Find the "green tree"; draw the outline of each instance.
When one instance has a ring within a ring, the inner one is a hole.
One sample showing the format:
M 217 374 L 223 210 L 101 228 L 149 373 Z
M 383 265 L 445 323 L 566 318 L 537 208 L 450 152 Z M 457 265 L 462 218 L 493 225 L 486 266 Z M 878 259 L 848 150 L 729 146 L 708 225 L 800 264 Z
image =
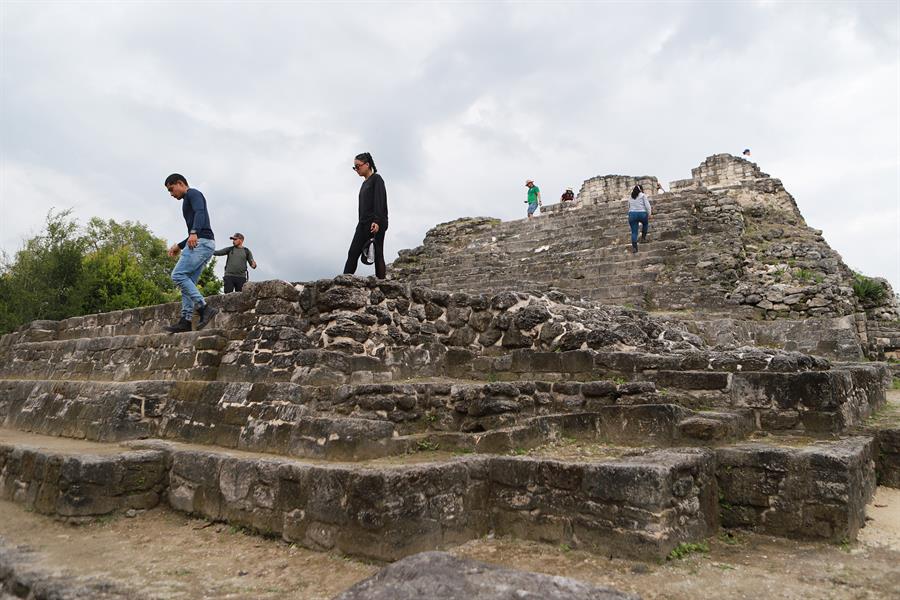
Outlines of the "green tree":
M 210 296 L 220 293 L 223 287 L 223 281 L 215 274 L 216 259 L 214 256 L 202 271 L 197 284 L 199 291 L 205 296 Z
M 171 301 L 173 297 L 173 292 L 159 287 L 143 270 L 139 260 L 126 246 L 96 251 L 85 256 L 83 263 L 83 274 L 78 286 L 79 294 L 79 313 L 86 314 L 151 305 Z
M 11 263 L 5 260 L 0 269 L 0 279 L 4 280 L 0 288 L 0 298 L 4 305 L 0 311 L 3 316 L 4 331 L 34 319 L 60 319 L 78 313 L 76 288 L 83 272 L 82 260 L 84 249 L 84 241 L 79 235 L 77 222 L 71 216 L 71 210 L 57 212 L 52 210 L 48 213 L 44 229 L 41 233 L 27 241 Z
M 114 252 L 124 248 L 134 259 L 143 276 L 149 280 L 163 295 L 154 303 L 159 303 L 177 299 L 177 293 L 170 279 L 170 273 L 174 265 L 173 260 L 167 256 L 167 246 L 164 240 L 153 235 L 147 226 L 137 222 L 128 221 L 118 223 L 110 219 L 105 221 L 95 217 L 89 221 L 85 231 L 85 238 L 90 254 Z
M 11 261 L 5 255 L 0 260 L 0 333 L 10 331 L 34 319 L 60 319 L 72 316 L 151 305 L 178 300 L 181 296 L 169 277 L 175 261 L 167 255 L 165 241 L 157 237 L 143 224 L 129 221 L 118 223 L 112 220 L 91 219 L 85 228 L 81 229 L 69 210 L 58 212 L 50 210 L 42 233 L 27 241 Z M 204 296 L 220 293 L 222 282 L 215 274 L 215 259 L 203 269 L 198 285 Z

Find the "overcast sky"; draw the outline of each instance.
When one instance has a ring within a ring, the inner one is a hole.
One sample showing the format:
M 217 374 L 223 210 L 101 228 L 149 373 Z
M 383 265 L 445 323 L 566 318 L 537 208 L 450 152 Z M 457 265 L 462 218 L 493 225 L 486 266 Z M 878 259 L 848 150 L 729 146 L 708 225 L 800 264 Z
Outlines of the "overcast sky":
M 665 182 L 685 178 L 707 155 L 750 148 L 762 170 L 782 180 L 812 227 L 819 228 L 852 268 L 887 278 L 900 290 L 900 14 L 897 2 L 618 2 L 538 3 L 52 2 L 0 0 L 0 248 L 10 254 L 39 229 L 49 208 L 71 208 L 82 223 L 94 216 L 142 222 L 171 243 L 185 237 L 179 206 L 163 189 L 164 176 L 179 171 L 207 198 L 219 246 L 235 231 L 242 231 L 260 266 L 251 278 L 301 281 L 340 273 L 355 223 L 360 180 L 350 168 L 355 153 L 370 151 L 387 183 L 390 217 L 385 249 L 390 261 L 399 249 L 417 246 L 430 226 L 464 216 L 523 217 L 524 178 L 534 178 L 548 200 L 594 176 L 606 174 L 655 175 Z

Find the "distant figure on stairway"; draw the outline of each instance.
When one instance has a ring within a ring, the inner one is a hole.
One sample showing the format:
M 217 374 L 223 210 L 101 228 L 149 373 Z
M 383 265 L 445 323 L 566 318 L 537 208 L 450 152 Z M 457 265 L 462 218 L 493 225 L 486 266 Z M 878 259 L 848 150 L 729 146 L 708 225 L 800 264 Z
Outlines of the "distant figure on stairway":
M 561 196 L 561 202 L 571 202 L 575 200 L 575 196 L 572 187 L 567 187 L 565 191 Z
M 631 231 L 631 239 L 632 253 L 638 253 L 638 225 L 641 224 L 641 242 L 645 242 L 649 227 L 649 221 L 652 211 L 651 205 L 641 186 L 636 184 L 631 193 L 628 205 L 628 220 Z
M 367 152 L 356 155 L 352 168 L 359 176 L 364 178 L 359 194 L 358 221 L 343 272 L 347 274 L 354 274 L 364 248 L 370 239 L 374 239 L 375 255 L 375 276 L 379 279 L 386 279 L 386 266 L 384 258 L 384 243 L 385 233 L 388 226 L 388 213 L 386 187 L 382 176 L 378 174 L 372 155 Z
M 747 160 L 751 160 L 751 152 L 749 148 L 745 148 L 742 153 L 743 158 Z
M 533 179 L 529 179 L 525 181 L 528 189 L 526 202 L 528 205 L 528 210 L 527 215 L 530 220 L 539 206 L 542 206 L 540 191 L 539 187 L 535 185 Z
M 657 182 L 656 186 L 656 190 L 655 193 L 657 194 L 661 194 L 666 192 L 661 184 L 662 183 Z

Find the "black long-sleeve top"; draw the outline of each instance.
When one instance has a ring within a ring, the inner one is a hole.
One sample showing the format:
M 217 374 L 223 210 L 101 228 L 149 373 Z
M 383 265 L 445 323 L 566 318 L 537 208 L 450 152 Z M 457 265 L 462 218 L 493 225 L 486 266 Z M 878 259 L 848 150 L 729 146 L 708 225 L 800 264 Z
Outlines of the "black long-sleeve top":
M 385 229 L 388 224 L 388 219 L 387 196 L 384 180 L 379 174 L 375 173 L 363 182 L 359 194 L 359 223 L 377 223 L 381 229 Z
M 189 187 L 182 200 L 182 210 L 189 234 L 196 231 L 198 238 L 210 239 L 214 239 L 214 234 L 211 228 L 210 221 L 205 198 L 202 193 L 195 189 Z M 187 238 L 178 244 L 183 250 L 187 242 Z

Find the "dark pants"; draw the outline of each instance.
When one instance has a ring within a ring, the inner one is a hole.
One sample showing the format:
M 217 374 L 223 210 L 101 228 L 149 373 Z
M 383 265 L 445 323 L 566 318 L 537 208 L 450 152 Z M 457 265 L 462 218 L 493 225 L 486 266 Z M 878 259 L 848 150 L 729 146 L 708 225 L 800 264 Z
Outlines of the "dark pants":
M 649 227 L 649 219 L 647 211 L 640 211 L 628 212 L 628 219 L 631 230 L 631 240 L 634 245 L 638 239 L 638 226 L 641 225 L 642 229 L 641 235 L 646 237 Z
M 348 257 L 343 272 L 346 274 L 354 274 L 365 244 L 372 235 L 370 232 L 371 222 L 360 222 L 357 226 L 348 253 Z M 374 234 L 375 240 L 375 273 L 377 278 L 382 279 L 386 278 L 386 266 L 384 258 L 384 240 L 386 227 L 380 227 L 378 233 Z
M 225 293 L 230 293 L 234 291 L 240 292 L 243 286 L 246 282 L 247 278 L 238 276 L 228 275 L 223 276 L 224 285 L 224 289 Z

